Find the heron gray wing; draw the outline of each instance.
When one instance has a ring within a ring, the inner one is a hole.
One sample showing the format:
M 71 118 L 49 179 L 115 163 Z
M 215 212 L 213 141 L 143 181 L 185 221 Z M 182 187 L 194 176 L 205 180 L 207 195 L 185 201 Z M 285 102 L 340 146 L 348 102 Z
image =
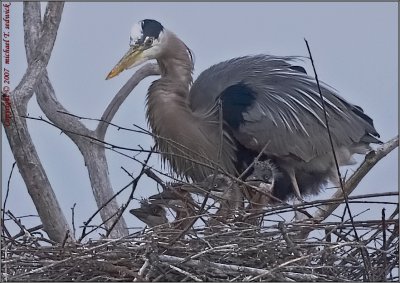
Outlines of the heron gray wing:
M 222 100 L 224 120 L 231 128 L 234 136 L 243 146 L 259 152 L 268 142 L 267 152 L 280 156 L 292 155 L 305 161 L 309 161 L 315 157 L 330 151 L 330 145 L 326 129 L 322 105 L 315 80 L 306 74 L 304 68 L 292 64 L 299 58 L 293 57 L 280 57 L 264 55 L 256 55 L 237 58 L 217 64 L 204 71 L 193 84 L 189 98 L 189 103 L 194 112 L 200 113 L 212 108 L 219 96 Z M 321 86 L 333 139 L 335 146 L 356 147 L 361 143 L 381 142 L 374 137 L 379 137 L 373 125 L 372 119 L 365 114 L 361 108 L 350 103 L 341 97 L 329 86 L 322 84 Z

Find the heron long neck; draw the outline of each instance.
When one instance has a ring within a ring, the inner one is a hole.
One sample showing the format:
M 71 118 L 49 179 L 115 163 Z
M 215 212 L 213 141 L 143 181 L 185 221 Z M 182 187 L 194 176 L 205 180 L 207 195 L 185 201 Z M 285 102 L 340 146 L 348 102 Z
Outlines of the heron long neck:
M 189 92 L 189 88 L 192 83 L 192 73 L 194 67 L 190 51 L 186 45 L 174 34 L 172 32 L 166 31 L 167 35 L 167 40 L 166 44 L 169 48 L 165 49 L 162 56 L 160 56 L 157 60 L 160 68 L 162 79 L 170 79 L 176 83 L 179 83 L 187 87 L 187 92 Z
M 186 45 L 174 35 L 170 33 L 166 46 L 170 46 L 171 50 L 167 48 L 157 60 L 161 70 L 161 77 L 158 81 L 153 82 L 149 89 L 147 97 L 147 117 L 154 134 L 157 134 L 156 140 L 160 151 L 165 152 L 162 155 L 163 160 L 168 160 L 172 170 L 182 176 L 190 177 L 196 180 L 203 180 L 212 170 L 194 163 L 193 159 L 198 160 L 204 163 L 210 164 L 209 159 L 214 163 L 218 163 L 218 150 L 220 142 L 219 125 L 208 117 L 197 114 L 189 107 L 188 102 L 189 91 L 192 81 L 192 75 L 193 63 Z M 231 172 L 234 170 L 233 157 L 233 147 L 222 146 L 223 150 L 221 160 L 225 160 L 221 166 Z

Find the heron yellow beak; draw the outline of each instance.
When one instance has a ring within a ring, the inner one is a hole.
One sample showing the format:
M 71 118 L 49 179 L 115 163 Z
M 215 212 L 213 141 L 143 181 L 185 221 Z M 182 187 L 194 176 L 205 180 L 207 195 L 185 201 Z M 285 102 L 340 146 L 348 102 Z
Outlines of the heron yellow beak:
M 109 73 L 106 78 L 106 80 L 110 79 L 118 75 L 125 70 L 133 67 L 138 64 L 137 63 L 142 61 L 143 48 L 140 46 L 135 45 L 130 47 L 128 51 Z

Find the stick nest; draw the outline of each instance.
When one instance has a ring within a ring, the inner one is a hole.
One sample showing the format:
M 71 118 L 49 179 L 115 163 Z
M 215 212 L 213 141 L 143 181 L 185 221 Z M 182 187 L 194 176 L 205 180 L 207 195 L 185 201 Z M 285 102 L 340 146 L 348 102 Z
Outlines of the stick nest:
M 366 281 L 398 281 L 398 260 L 399 256 L 398 227 L 398 209 L 396 217 L 383 222 L 379 220 L 354 222 L 355 227 L 346 222 L 315 223 L 307 222 L 277 222 L 269 226 L 257 227 L 238 223 L 218 226 L 208 229 L 194 227 L 184 236 L 177 240 L 177 236 L 182 232 L 166 225 L 144 230 L 119 239 L 104 239 L 79 243 L 51 244 L 36 233 L 26 233 L 17 237 L 2 237 L 1 264 L 2 281 L 177 281 Z M 354 227 L 358 231 L 360 242 L 354 239 Z M 304 239 L 304 231 L 312 231 L 311 235 Z

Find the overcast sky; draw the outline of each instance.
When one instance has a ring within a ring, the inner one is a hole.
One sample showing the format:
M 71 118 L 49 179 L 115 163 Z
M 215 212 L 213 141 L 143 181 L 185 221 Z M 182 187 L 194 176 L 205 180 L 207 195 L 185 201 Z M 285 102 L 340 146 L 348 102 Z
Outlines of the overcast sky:
M 398 134 L 398 32 L 397 3 L 309 3 L 70 3 L 66 3 L 53 53 L 48 66 L 49 76 L 59 100 L 71 113 L 86 117 L 99 118 L 112 98 L 133 73 L 135 69 L 126 71 L 116 78 L 106 81 L 105 77 L 115 64 L 128 49 L 130 28 L 135 22 L 147 18 L 159 20 L 166 28 L 175 32 L 195 53 L 195 70 L 194 77 L 211 65 L 230 58 L 252 54 L 293 55 L 308 56 L 304 38 L 309 42 L 320 79 L 332 86 L 347 100 L 362 107 L 373 120 L 383 142 Z M 76 224 L 81 225 L 96 209 L 86 169 L 79 151 L 73 143 L 56 129 L 42 122 L 28 120 L 28 125 L 39 155 L 60 203 L 69 221 L 71 217 L 71 207 L 76 203 Z M 394 191 L 398 189 L 397 149 L 379 163 L 361 183 L 353 194 L 357 195 L 381 191 Z M 27 66 L 23 41 L 22 3 L 11 3 L 11 83 L 13 88 L 19 83 Z M 144 111 L 147 88 L 155 76 L 145 80 L 135 89 L 119 110 L 113 121 L 119 125 L 132 128 L 133 123 L 147 128 Z M 11 180 L 11 189 L 7 207 L 17 216 L 37 213 L 17 169 Z M 132 180 L 121 170 L 122 166 L 136 175 L 140 167 L 131 160 L 107 151 L 111 181 L 116 192 Z M 151 138 L 129 132 L 116 131 L 109 128 L 105 141 L 122 146 L 136 148 L 140 145 L 146 149 L 152 145 Z M 3 198 L 13 159 L 6 137 L 2 128 L 2 176 Z M 135 194 L 137 198 L 149 196 L 156 191 L 154 183 L 143 178 Z M 33 97 L 29 104 L 29 115 L 37 117 L 43 115 Z M 369 206 L 368 217 L 379 219 L 382 205 Z M 143 225 L 128 214 L 124 217 L 130 226 Z M 155 156 L 150 163 L 159 168 L 159 161 Z M 128 192 L 118 199 L 120 204 L 127 199 Z M 83 122 L 93 130 L 96 123 Z M 353 208 L 359 212 L 367 208 L 361 206 Z M 312 74 L 309 63 L 305 62 L 306 69 Z M 34 224 L 24 220 L 28 227 Z M 136 201 L 131 207 L 137 207 Z

